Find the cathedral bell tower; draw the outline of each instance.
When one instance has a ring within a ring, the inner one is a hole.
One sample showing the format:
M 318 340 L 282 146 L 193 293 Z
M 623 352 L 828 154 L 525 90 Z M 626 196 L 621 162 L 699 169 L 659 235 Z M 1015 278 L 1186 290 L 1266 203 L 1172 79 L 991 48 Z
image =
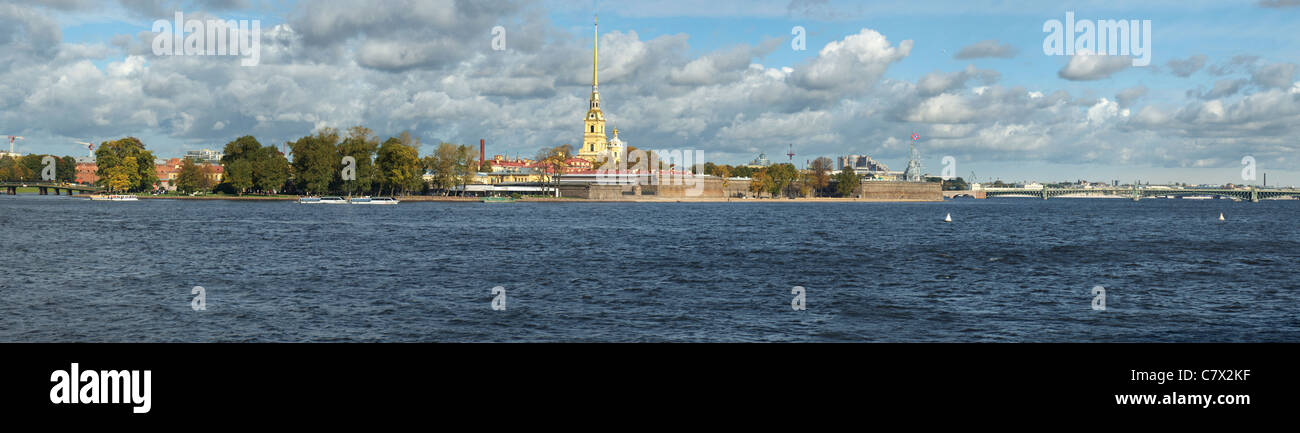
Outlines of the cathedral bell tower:
M 605 120 L 600 105 L 600 97 L 598 89 L 598 28 L 595 20 L 593 23 L 595 40 L 593 46 L 592 87 L 589 103 L 589 107 L 584 120 L 584 135 L 583 144 L 578 153 L 579 157 L 596 163 L 602 154 L 608 151 L 608 145 L 605 133 Z

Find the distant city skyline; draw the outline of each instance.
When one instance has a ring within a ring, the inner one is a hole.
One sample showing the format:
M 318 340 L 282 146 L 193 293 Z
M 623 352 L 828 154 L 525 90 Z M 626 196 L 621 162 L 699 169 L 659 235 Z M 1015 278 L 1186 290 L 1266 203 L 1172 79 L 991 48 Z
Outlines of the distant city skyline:
M 86 149 L 76 141 L 100 142 L 135 135 L 160 157 L 178 157 L 191 150 L 216 149 L 239 136 L 254 135 L 265 145 L 279 145 L 325 127 L 367 126 L 384 138 L 409 129 L 425 143 L 426 154 L 441 140 L 469 145 L 486 138 L 489 154 L 532 156 L 540 147 L 584 143 L 581 128 L 591 86 L 591 15 L 600 14 L 600 87 L 606 121 L 631 146 L 648 149 L 702 149 L 710 162 L 741 165 L 766 152 L 773 162 L 785 162 L 787 146 L 793 143 L 796 164 L 821 156 L 866 155 L 898 170 L 907 165 L 908 140 L 916 132 L 925 172 L 938 176 L 945 156 L 955 157 L 955 175 L 980 181 L 1069 181 L 1242 184 L 1300 184 L 1300 83 L 1296 82 L 1300 45 L 1290 26 L 1300 18 L 1296 2 L 1149 1 L 1138 5 L 983 1 L 876 4 L 822 0 L 693 2 L 475 2 L 468 8 L 451 1 L 389 1 L 366 7 L 346 1 L 255 2 L 251 1 L 0 1 L 0 16 L 13 24 L 0 31 L 0 134 L 26 137 L 15 144 L 17 152 L 83 156 Z M 188 17 L 261 20 L 260 64 L 246 68 L 235 58 L 152 55 L 152 22 L 171 19 L 179 9 Z M 1116 56 L 1052 56 L 1044 53 L 1045 23 L 1074 20 L 1151 20 L 1150 66 L 1133 66 Z M 1240 160 L 1247 155 L 1257 160 L 1257 180 L 1243 181 Z M 493 50 L 495 26 L 504 29 L 504 50 Z M 805 36 L 805 51 L 791 48 L 799 27 Z

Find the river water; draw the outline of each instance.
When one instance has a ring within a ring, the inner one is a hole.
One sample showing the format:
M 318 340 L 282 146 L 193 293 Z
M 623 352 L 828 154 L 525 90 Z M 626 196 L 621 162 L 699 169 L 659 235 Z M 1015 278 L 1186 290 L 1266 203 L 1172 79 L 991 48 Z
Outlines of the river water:
M 181 201 L 97 202 L 67 197 L 0 196 L 0 342 L 413 341 L 905 341 L 937 342 L 1210 341 L 1300 341 L 1300 240 L 1294 220 L 1300 201 L 1233 202 L 1225 200 L 1016 199 L 960 200 L 938 203 L 405 203 L 395 206 L 301 205 L 288 202 Z M 493 309 L 493 287 L 504 288 L 504 310 Z M 194 311 L 194 286 L 203 286 L 204 311 Z M 795 286 L 803 287 L 804 311 L 792 308 Z M 1105 310 L 1094 310 L 1095 286 L 1104 288 Z

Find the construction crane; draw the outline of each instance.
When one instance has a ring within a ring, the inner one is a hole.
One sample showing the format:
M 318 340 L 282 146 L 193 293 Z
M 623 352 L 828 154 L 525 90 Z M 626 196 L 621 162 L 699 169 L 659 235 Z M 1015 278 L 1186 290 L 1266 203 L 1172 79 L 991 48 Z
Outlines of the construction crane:
M 76 144 L 85 145 L 88 149 L 88 160 L 93 160 L 93 152 L 94 144 L 92 143 L 80 141 L 75 141 Z
M 8 137 L 10 142 L 10 146 L 9 153 L 12 154 L 14 153 L 14 141 L 17 140 L 24 140 L 24 137 L 19 136 L 15 136 L 9 135 L 11 136 L 6 136 Z

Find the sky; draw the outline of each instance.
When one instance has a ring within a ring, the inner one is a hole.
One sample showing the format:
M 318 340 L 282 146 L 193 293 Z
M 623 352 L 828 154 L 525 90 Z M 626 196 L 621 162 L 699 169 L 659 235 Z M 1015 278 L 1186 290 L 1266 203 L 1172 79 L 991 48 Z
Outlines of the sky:
M 423 141 L 422 154 L 443 141 L 471 145 L 485 138 L 489 155 L 532 156 L 542 147 L 580 143 L 590 84 L 593 15 L 599 14 L 600 90 L 606 119 L 628 145 L 644 149 L 702 150 L 713 163 L 743 164 L 764 152 L 771 160 L 804 163 L 819 156 L 868 155 L 896 170 L 905 169 L 912 133 L 926 172 L 937 175 L 945 170 L 976 181 L 1118 181 L 1255 184 L 1300 185 L 1300 38 L 1293 30 L 1300 17 L 1300 0 L 1227 1 L 1057 2 L 998 0 L 871 2 L 822 0 L 602 1 L 499 0 L 285 1 L 249 0 L 0 0 L 0 134 L 24 136 L 15 144 L 17 152 L 85 155 L 77 141 L 101 142 L 135 135 L 160 157 L 175 157 L 191 149 L 218 148 L 238 137 L 251 134 L 265 145 L 280 145 L 325 128 L 369 127 L 382 139 L 408 130 Z M 186 18 L 259 21 L 258 65 L 244 67 L 239 56 L 156 55 L 154 21 L 172 19 L 179 10 Z M 1047 22 L 1066 22 L 1068 12 L 1077 20 L 1150 20 L 1149 65 L 1138 65 L 1122 53 L 1049 55 L 1044 49 Z M 1256 179 L 1243 179 L 1243 157 L 1254 159 Z M 803 29 L 803 50 L 798 48 L 796 27 Z

